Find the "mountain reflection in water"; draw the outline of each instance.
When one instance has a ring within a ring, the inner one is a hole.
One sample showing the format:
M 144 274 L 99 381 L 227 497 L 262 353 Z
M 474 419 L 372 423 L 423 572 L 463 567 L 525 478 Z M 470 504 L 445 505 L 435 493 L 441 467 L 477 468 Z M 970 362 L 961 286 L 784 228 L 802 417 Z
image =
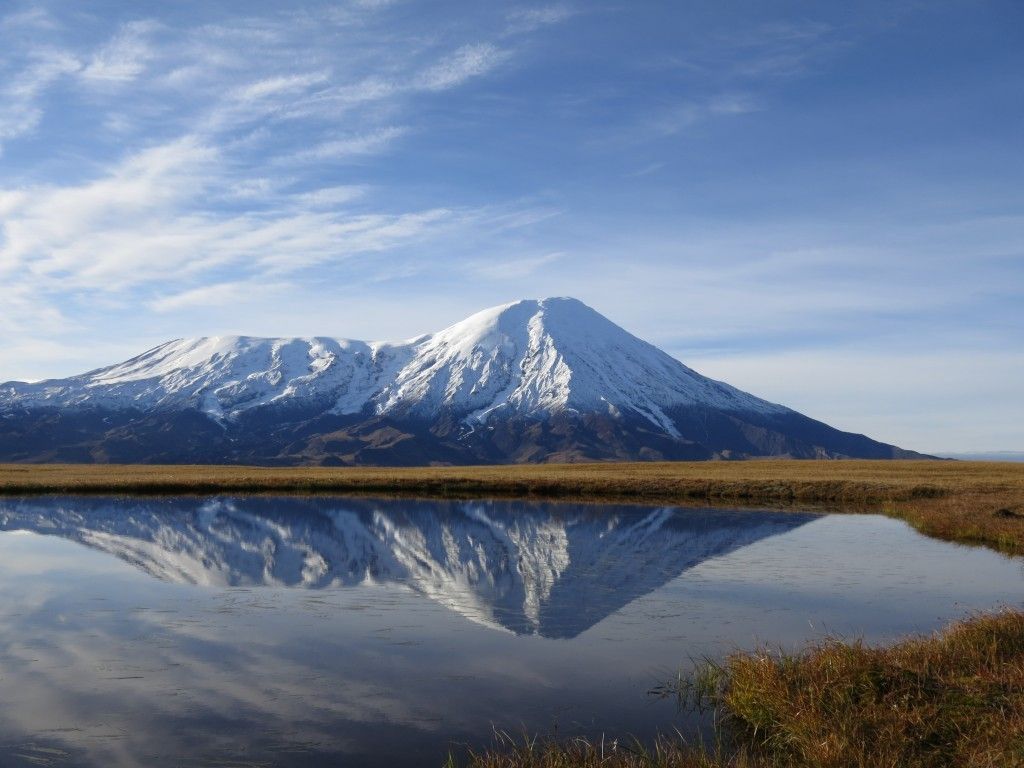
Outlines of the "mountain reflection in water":
M 696 738 L 700 723 L 667 700 L 651 700 L 646 691 L 686 668 L 688 659 L 716 657 L 764 643 L 791 650 L 829 633 L 881 643 L 911 632 L 927 632 L 967 612 L 1020 602 L 1024 584 L 1020 560 L 923 537 L 901 521 L 879 516 L 512 502 L 444 502 L 334 498 L 104 498 L 44 497 L 0 500 L 0 766 L 84 768 L 231 766 L 407 768 L 444 764 L 447 753 L 489 745 L 493 731 L 649 739 L 675 729 Z
M 375 500 L 318 498 L 119 499 L 87 498 L 8 501 L 0 503 L 0 531 L 25 531 L 72 540 L 118 557 L 162 581 L 220 587 L 286 587 L 318 589 L 385 583 L 400 584 L 447 607 L 470 620 L 490 627 L 553 638 L 573 638 L 619 609 L 707 559 L 726 554 L 770 536 L 792 530 L 815 518 L 810 514 L 641 508 L 625 506 L 567 507 L 515 502 Z

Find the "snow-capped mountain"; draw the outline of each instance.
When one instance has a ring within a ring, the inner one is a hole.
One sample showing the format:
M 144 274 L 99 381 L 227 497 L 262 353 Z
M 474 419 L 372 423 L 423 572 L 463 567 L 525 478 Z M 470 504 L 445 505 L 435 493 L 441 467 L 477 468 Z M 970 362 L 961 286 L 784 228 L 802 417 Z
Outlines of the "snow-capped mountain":
M 66 379 L 0 385 L 0 460 L 166 461 L 251 461 L 275 463 L 429 463 L 648 458 L 701 458 L 759 455 L 894 457 L 905 454 L 898 449 L 835 430 L 792 411 L 703 376 L 572 298 L 521 301 L 485 310 L 439 332 L 398 343 L 309 338 L 212 337 L 171 341 L 122 363 Z
M 571 637 L 707 559 L 724 555 L 770 536 L 787 532 L 814 518 L 807 514 L 635 508 L 616 506 L 586 508 L 492 502 L 424 502 L 340 499 L 180 499 L 160 500 L 80 498 L 0 501 L 0 531 L 25 531 L 64 538 L 110 554 L 164 581 L 211 586 L 262 586 L 316 589 L 388 583 L 408 588 L 480 624 L 524 634 Z
M 123 363 L 64 380 L 4 385 L 0 401 L 29 407 L 94 408 L 195 408 L 216 419 L 231 420 L 244 411 L 269 405 L 314 402 L 334 414 L 416 415 L 430 418 L 442 411 L 451 411 L 470 426 L 502 414 L 544 417 L 566 410 L 607 412 L 633 411 L 670 434 L 678 434 L 665 409 L 684 404 L 781 414 L 788 410 L 703 377 L 656 348 L 631 335 L 577 300 L 565 298 L 520 302 L 484 310 L 440 332 L 401 343 L 369 342 L 323 338 L 212 337 L 171 341 Z

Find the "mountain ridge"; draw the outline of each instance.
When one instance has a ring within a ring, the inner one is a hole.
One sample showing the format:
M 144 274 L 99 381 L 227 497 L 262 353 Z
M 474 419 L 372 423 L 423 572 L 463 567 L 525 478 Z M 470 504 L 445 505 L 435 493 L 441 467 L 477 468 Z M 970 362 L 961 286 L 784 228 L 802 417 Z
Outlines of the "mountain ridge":
M 171 340 L 124 362 L 63 379 L 0 384 L 0 461 L 80 461 L 374 464 L 478 463 L 620 459 L 730 458 L 765 455 L 814 457 L 900 458 L 918 455 L 837 430 L 781 406 L 703 376 L 656 347 L 631 334 L 576 299 L 561 297 L 514 302 L 486 309 L 440 331 L 399 342 L 372 342 L 324 337 L 272 338 L 229 336 Z

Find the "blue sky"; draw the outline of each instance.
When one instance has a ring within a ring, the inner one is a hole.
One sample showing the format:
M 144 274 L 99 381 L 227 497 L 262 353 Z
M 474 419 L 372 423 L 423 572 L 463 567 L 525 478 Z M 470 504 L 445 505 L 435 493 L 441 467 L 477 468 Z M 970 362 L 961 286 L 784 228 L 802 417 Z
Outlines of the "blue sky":
M 170 3 L 5 1 L 0 11 L 0 380 L 67 375 L 118 360 L 172 337 L 231 333 L 402 338 L 437 329 L 483 307 L 527 296 L 573 295 L 702 372 L 842 427 L 920 450 L 1024 449 L 1024 7 L 1018 2 L 574 2 L 533 4 L 387 0 L 291 3 L 215 0 Z

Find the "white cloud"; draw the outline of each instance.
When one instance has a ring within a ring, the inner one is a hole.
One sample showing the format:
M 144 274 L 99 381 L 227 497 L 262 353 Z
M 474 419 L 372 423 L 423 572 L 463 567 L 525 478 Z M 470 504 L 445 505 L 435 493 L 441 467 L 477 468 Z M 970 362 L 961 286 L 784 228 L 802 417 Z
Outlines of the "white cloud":
M 357 214 L 345 208 L 367 195 L 367 184 L 320 182 L 321 164 L 384 152 L 410 130 L 387 119 L 401 113 L 411 93 L 447 90 L 490 71 L 510 54 L 489 43 L 475 43 L 437 54 L 437 43 L 396 46 L 393 34 L 354 53 L 316 40 L 317 25 L 331 22 L 302 13 L 289 17 L 243 17 L 230 24 L 179 28 L 148 20 L 126 22 L 100 46 L 47 47 L 45 35 L 60 32 L 62 45 L 69 39 L 48 15 L 0 18 L 3 30 L 31 27 L 42 37 L 33 40 L 19 69 L 0 83 L 0 142 L 29 134 L 40 126 L 46 92 L 67 75 L 96 88 L 132 86 L 131 95 L 111 105 L 95 99 L 82 111 L 129 148 L 121 159 L 93 169 L 79 168 L 76 182 L 0 183 L 0 270 L 5 330 L 57 329 L 67 322 L 62 307 L 77 314 L 85 304 L 114 311 L 141 301 L 162 314 L 221 301 L 288 274 L 391 249 L 467 224 L 474 214 L 437 206 L 425 210 L 369 212 L 364 199 Z M 275 128 L 281 120 L 299 121 L 312 140 L 296 152 Z M 366 21 L 391 2 L 348 3 L 342 22 Z M 245 158 L 250 153 L 280 153 L 279 170 L 272 174 Z M 391 275 L 416 267 L 389 263 Z M 159 134 L 179 137 L 152 142 L 154 124 Z M 549 13 L 529 18 L 548 23 Z M 434 63 L 422 63 L 432 50 Z
M 364 192 L 360 187 L 335 186 L 293 195 L 271 194 L 261 209 L 232 213 L 208 210 L 195 204 L 232 185 L 219 152 L 188 136 L 131 156 L 102 177 L 78 186 L 44 186 L 0 191 L 0 234 L 0 276 L 10 296 L 34 296 L 37 311 L 47 311 L 46 297 L 75 291 L 133 301 L 132 288 L 157 285 L 172 287 L 196 282 L 228 266 L 249 279 L 286 274 L 364 254 L 377 253 L 429 235 L 432 230 L 457 223 L 462 215 L 443 209 L 391 214 L 348 214 L 337 209 Z M 214 299 L 226 289 L 220 283 L 215 289 L 190 288 L 154 304 L 161 312 Z M 13 298 L 7 302 L 9 323 L 15 304 Z
M 34 53 L 29 63 L 22 70 L 6 80 L 0 88 L 0 150 L 5 142 L 31 133 L 40 123 L 43 112 L 38 102 L 43 93 L 60 78 L 78 71 L 81 65 L 75 57 L 65 51 L 44 48 Z
M 409 132 L 407 127 L 390 126 L 365 134 L 329 140 L 290 155 L 287 159 L 294 161 L 334 161 L 380 153 L 397 139 Z
M 301 206 L 311 208 L 319 208 L 339 206 L 353 201 L 365 195 L 367 190 L 365 186 L 351 185 L 343 185 L 324 188 L 301 194 L 294 197 L 295 202 Z
M 35 7 L 0 17 L 0 30 L 11 29 L 19 29 L 52 30 L 58 26 L 52 15 L 45 8 Z
M 405 0 L 349 0 L 347 2 L 332 4 L 326 7 L 306 11 L 312 18 L 326 22 L 336 26 L 343 26 L 362 25 L 373 19 L 379 13 L 404 1 Z
M 329 74 L 325 72 L 312 73 L 270 77 L 235 89 L 232 94 L 233 98 L 242 102 L 251 102 L 289 93 L 304 91 L 314 85 L 323 83 L 329 79 Z
M 82 79 L 95 83 L 121 83 L 133 80 L 143 73 L 147 65 L 157 55 L 147 38 L 158 27 L 153 21 L 138 21 L 125 24 L 116 36 L 95 54 L 81 72 Z
M 420 73 L 414 82 L 417 87 L 427 90 L 444 90 L 461 84 L 470 79 L 487 73 L 508 57 L 508 53 L 489 43 L 480 43 L 463 46 L 444 59 Z
M 100 179 L 77 186 L 44 186 L 7 192 L 8 212 L 2 223 L 3 242 L 0 248 L 0 275 L 19 267 L 38 275 L 57 275 L 72 270 L 80 280 L 91 273 L 100 283 L 112 275 L 111 263 L 138 262 L 142 270 L 150 254 L 136 252 L 117 235 L 127 227 L 138 226 L 141 234 L 158 231 L 169 210 L 207 183 L 203 178 L 205 165 L 216 158 L 216 151 L 200 144 L 191 136 L 132 155 Z M 126 273 L 119 278 L 118 285 L 132 277 Z
M 490 43 L 464 45 L 417 72 L 396 73 L 392 76 L 373 75 L 350 82 L 325 87 L 312 94 L 307 94 L 295 99 L 282 113 L 291 119 L 318 116 L 336 116 L 355 107 L 389 101 L 400 101 L 403 97 L 419 92 L 438 92 L 455 88 L 472 79 L 485 75 L 510 58 L 511 53 Z
M 520 8 L 509 11 L 506 17 L 507 21 L 507 32 L 511 34 L 519 34 L 533 31 L 542 27 L 561 23 L 576 15 L 577 11 L 565 4 L 529 8 Z
M 368 214 L 348 217 L 329 212 L 295 214 L 239 234 L 231 247 L 242 250 L 249 249 L 257 255 L 256 264 L 272 273 L 288 273 L 324 262 L 338 260 L 356 255 L 385 251 L 407 242 L 414 241 L 447 223 L 456 223 L 459 217 L 452 211 L 443 208 L 403 214 Z
M 400 195 L 374 200 L 380 189 L 339 163 L 389 151 L 409 132 L 412 102 L 486 76 L 513 54 L 485 40 L 463 45 L 449 34 L 423 36 L 420 31 L 375 25 L 374 15 L 393 3 L 370 0 L 337 5 L 345 12 L 332 20 L 325 10 L 233 18 L 230 24 L 180 25 L 173 21 L 131 21 L 95 37 L 96 27 L 79 33 L 62 19 L 37 14 L 0 21 L 0 74 L 0 143 L 44 131 L 51 153 L 67 165 L 31 164 L 0 181 L 0 361 L 23 340 L 67 339 L 110 331 L 122 314 L 159 314 L 161 337 L 169 315 L 185 323 L 197 308 L 273 295 L 275 283 L 296 294 L 306 282 L 343 274 L 346 286 L 399 279 L 428 267 L 425 251 L 441 238 L 462 242 L 457 233 L 504 225 L 495 216 L 433 202 L 420 206 L 395 204 Z M 538 9 L 519 18 L 532 24 L 555 23 L 557 14 Z M 51 102 L 73 120 L 43 120 Z M 359 45 L 339 39 L 358 23 Z M 529 259 L 503 267 L 510 273 L 531 269 Z M 505 16 L 498 12 L 491 34 L 500 39 Z
M 207 285 L 160 297 L 149 304 L 150 308 L 159 313 L 166 313 L 190 308 L 216 306 L 221 306 L 264 301 L 276 293 L 284 292 L 290 288 L 289 284 L 278 282 L 269 284 L 256 281 L 232 281 Z
M 357 8 L 376 11 L 399 4 L 403 0 L 352 0 L 351 5 Z
M 3 310 L 0 314 L 0 335 L 12 341 L 17 337 L 39 332 L 58 333 L 68 327 L 68 321 L 58 306 L 40 302 L 31 285 L 0 280 L 0 306 Z
M 241 179 L 233 182 L 224 189 L 223 194 L 225 198 L 231 201 L 250 201 L 258 203 L 282 194 L 282 190 L 294 183 L 295 178 L 261 176 L 261 177 Z

